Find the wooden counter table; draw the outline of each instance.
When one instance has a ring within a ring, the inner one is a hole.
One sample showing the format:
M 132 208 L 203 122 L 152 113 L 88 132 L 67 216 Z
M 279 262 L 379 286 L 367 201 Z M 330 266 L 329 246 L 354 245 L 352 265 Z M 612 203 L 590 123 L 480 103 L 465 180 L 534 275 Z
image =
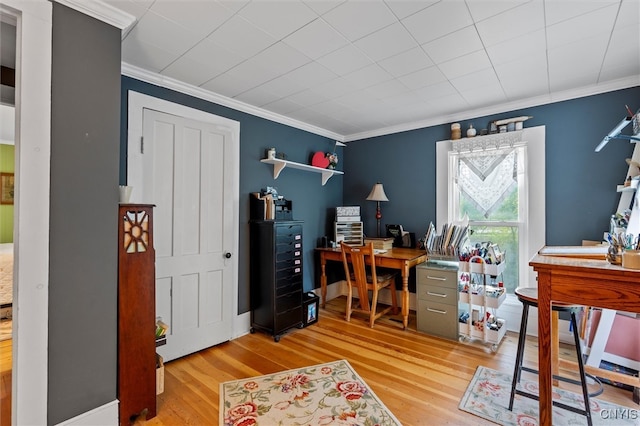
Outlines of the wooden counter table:
M 400 270 L 402 278 L 402 306 L 403 326 L 406 330 L 408 324 L 409 308 L 409 297 L 408 282 L 410 269 L 415 266 L 426 261 L 427 257 L 426 251 L 422 249 L 402 248 L 393 248 L 383 253 L 375 255 L 376 262 L 376 266 Z M 342 262 L 341 248 L 318 248 L 316 249 L 320 254 L 321 276 L 321 306 L 325 307 L 327 288 L 326 265 L 326 261 L 335 261 Z
M 538 329 L 539 351 L 539 388 L 540 392 L 539 407 L 540 425 L 552 426 L 552 378 L 551 347 L 551 301 L 579 305 L 612 309 L 629 312 L 640 313 L 640 270 L 627 269 L 614 265 L 603 259 L 587 259 L 574 256 L 564 256 L 545 248 L 532 258 L 529 264 L 538 273 Z M 545 251 L 554 255 L 545 255 Z M 640 386 L 639 378 L 636 386 Z

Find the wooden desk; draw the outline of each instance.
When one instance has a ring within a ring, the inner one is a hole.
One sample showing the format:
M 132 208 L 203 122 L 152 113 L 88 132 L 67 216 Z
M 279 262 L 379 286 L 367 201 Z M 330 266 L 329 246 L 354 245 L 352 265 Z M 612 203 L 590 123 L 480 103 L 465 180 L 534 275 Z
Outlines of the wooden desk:
M 613 309 L 630 312 L 640 313 L 640 270 L 627 269 L 611 264 L 605 260 L 586 259 L 574 257 L 551 256 L 538 254 L 529 263 L 538 274 L 538 330 L 539 352 L 539 387 L 540 391 L 539 406 L 540 425 L 552 426 L 551 317 L 551 301 Z
M 405 330 L 408 324 L 409 308 L 409 298 L 408 281 L 410 269 L 415 266 L 426 261 L 427 257 L 425 250 L 408 248 L 392 248 L 385 253 L 375 254 L 376 266 L 401 270 L 402 282 L 402 306 L 403 326 Z M 326 266 L 326 261 L 335 261 L 342 262 L 342 256 L 340 248 L 317 248 L 320 254 L 321 276 L 321 306 L 325 307 L 327 287 Z

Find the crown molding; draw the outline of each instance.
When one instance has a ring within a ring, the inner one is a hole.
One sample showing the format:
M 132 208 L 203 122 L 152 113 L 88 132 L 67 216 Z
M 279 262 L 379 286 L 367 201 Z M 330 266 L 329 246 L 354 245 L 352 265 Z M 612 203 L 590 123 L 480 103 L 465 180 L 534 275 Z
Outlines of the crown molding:
M 124 62 L 122 62 L 121 67 L 122 74 L 145 82 L 176 91 L 202 99 L 249 114 L 315 134 L 343 142 L 345 136 L 282 115 L 209 91 L 154 72 L 149 71 Z
M 99 0 L 53 0 L 56 2 L 62 4 L 75 10 L 109 24 L 122 30 L 123 34 L 136 22 L 136 18 L 132 15 Z
M 640 86 L 640 74 L 600 84 L 593 85 L 535 97 L 517 101 L 504 103 L 495 106 L 475 109 L 454 114 L 437 116 L 424 120 L 393 126 L 386 127 L 370 131 L 346 135 L 343 142 L 348 142 L 397 133 L 407 131 L 461 121 L 523 109 L 569 100 Z

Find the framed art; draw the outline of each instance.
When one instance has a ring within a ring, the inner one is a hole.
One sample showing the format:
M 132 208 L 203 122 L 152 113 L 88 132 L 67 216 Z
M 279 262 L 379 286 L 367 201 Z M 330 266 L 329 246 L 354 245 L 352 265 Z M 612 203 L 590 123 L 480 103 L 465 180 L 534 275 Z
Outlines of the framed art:
M 0 173 L 0 204 L 14 204 L 14 173 Z

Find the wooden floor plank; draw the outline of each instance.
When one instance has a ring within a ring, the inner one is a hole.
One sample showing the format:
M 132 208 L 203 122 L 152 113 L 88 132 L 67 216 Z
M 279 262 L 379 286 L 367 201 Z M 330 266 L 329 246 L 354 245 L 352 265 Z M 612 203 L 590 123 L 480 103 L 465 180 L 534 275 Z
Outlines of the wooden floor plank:
M 294 329 L 282 336 L 278 343 L 272 337 L 260 332 L 250 334 L 165 364 L 165 392 L 157 397 L 157 417 L 139 423 L 154 426 L 195 425 L 213 425 L 218 423 L 219 409 L 219 387 L 223 382 L 338 360 L 346 359 L 391 411 L 404 425 L 489 425 L 490 423 L 457 409 L 459 401 L 479 365 L 510 373 L 513 369 L 517 345 L 517 334 L 508 332 L 494 354 L 489 346 L 478 341 L 468 342 L 451 341 L 434 337 L 415 331 L 415 313 L 410 316 L 409 329 L 403 330 L 396 318 L 380 318 L 372 330 L 365 319 L 355 317 L 350 323 L 344 320 L 344 297 L 328 302 L 326 308 L 319 310 L 319 322 L 303 329 Z M 10 408 L 10 368 L 10 359 L 0 371 L 1 410 L 0 426 L 9 425 L 5 420 L 6 410 Z M 605 384 L 605 393 L 597 398 L 635 408 L 631 392 Z M 526 345 L 525 364 L 535 368 L 537 357 L 537 340 L 530 337 Z M 561 344 L 561 356 L 570 360 L 575 356 L 571 347 Z M 4 354 L 12 352 L 10 343 L 0 342 L 0 351 Z M 574 392 L 579 390 L 566 385 Z M 572 375 L 565 370 L 563 375 Z

